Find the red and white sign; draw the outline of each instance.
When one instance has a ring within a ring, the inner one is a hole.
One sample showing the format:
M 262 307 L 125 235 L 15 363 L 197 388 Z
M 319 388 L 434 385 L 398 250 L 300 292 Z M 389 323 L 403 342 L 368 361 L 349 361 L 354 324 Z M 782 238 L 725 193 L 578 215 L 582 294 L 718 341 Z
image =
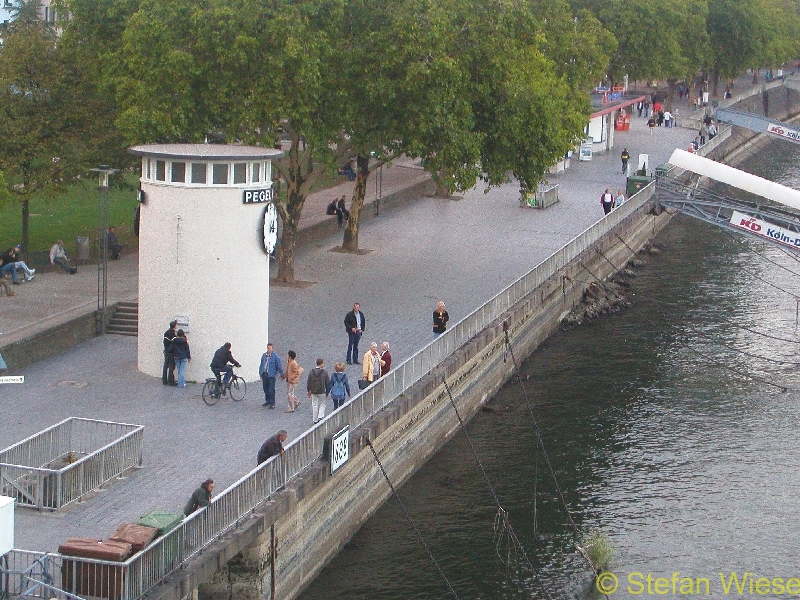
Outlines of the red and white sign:
M 763 238 L 789 246 L 796 249 L 800 249 L 800 233 L 783 228 L 734 210 L 729 224 L 735 227 L 749 232 Z
M 800 141 L 800 132 L 797 131 L 784 126 L 771 123 L 768 124 L 767 132 L 777 136 L 796 141 Z

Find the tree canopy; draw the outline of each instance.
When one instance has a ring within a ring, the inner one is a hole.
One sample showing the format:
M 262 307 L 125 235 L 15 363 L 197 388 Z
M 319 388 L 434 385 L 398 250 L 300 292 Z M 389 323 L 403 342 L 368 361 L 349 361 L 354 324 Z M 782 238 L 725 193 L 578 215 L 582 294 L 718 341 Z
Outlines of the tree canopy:
M 122 140 L 113 136 L 115 113 L 98 91 L 95 77 L 88 70 L 75 46 L 61 43 L 54 26 L 35 18 L 41 8 L 38 0 L 17 3 L 14 21 L 4 30 L 0 54 L 0 167 L 5 175 L 8 190 L 22 201 L 23 246 L 27 249 L 29 233 L 28 199 L 32 193 L 55 193 L 66 184 L 88 173 L 88 169 L 102 162 L 108 162 L 124 153 Z

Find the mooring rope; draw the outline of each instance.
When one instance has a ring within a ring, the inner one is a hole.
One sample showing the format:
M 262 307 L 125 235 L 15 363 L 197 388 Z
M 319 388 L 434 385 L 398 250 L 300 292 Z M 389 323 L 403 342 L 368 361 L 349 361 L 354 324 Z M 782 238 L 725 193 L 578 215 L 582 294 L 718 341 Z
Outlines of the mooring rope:
M 523 545 L 516 534 L 511 524 L 509 514 L 501 504 L 489 477 L 484 468 L 466 428 L 465 424 L 459 412 L 451 391 L 445 377 L 443 377 L 443 384 L 460 425 L 472 452 L 475 460 L 478 465 L 484 480 L 491 493 L 492 497 L 497 508 L 495 530 L 499 532 L 496 547 L 498 549 L 503 533 L 507 534 L 515 550 L 521 553 L 524 560 L 546 597 L 550 600 L 551 596 L 527 554 Z M 536 514 L 534 510 L 534 524 L 536 521 Z
M 399 496 L 377 454 L 377 453 L 368 437 L 365 442 L 372 452 L 373 456 L 391 491 L 398 502 L 407 520 L 413 529 L 423 547 L 442 578 L 451 594 L 458 600 L 458 596 L 424 539 Z
M 503 321 L 504 345 L 511 357 L 517 381 L 522 391 L 526 406 L 530 415 L 535 435 L 546 465 L 554 483 L 555 488 L 573 531 L 575 547 L 596 575 L 599 569 L 591 560 L 585 548 L 580 545 L 580 531 L 572 516 L 548 453 L 533 409 L 533 404 L 530 400 L 528 393 L 520 373 L 520 368 L 513 351 L 509 336 L 509 326 L 507 321 Z M 608 594 L 603 593 L 604 597 L 609 600 Z

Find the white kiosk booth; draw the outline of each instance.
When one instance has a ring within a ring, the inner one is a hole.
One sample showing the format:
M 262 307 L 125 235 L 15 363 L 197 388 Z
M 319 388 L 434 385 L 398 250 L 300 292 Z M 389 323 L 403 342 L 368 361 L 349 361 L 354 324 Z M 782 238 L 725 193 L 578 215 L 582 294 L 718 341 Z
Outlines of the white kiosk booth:
M 215 350 L 230 341 L 233 356 L 243 365 L 239 374 L 249 381 L 257 380 L 259 361 L 268 340 L 269 258 L 277 237 L 277 217 L 273 201 L 271 161 L 281 155 L 280 150 L 246 146 L 202 144 L 164 144 L 133 146 L 129 152 L 142 157 L 139 230 L 139 288 L 138 369 L 147 374 L 161 378 L 163 363 L 163 334 L 173 319 L 186 332 L 192 356 L 186 370 L 186 379 L 201 382 L 212 375 L 209 366 Z

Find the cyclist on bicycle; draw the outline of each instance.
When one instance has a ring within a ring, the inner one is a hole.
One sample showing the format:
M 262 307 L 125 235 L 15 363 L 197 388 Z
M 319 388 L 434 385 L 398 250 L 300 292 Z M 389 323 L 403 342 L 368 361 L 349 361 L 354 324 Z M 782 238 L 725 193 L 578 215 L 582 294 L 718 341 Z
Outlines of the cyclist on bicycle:
M 216 350 L 210 366 L 217 380 L 218 385 L 227 387 L 233 375 L 232 366 L 241 367 L 240 363 L 235 360 L 230 352 L 231 346 L 231 342 L 226 342 L 223 346 Z M 222 373 L 224 373 L 224 377 L 220 378 Z M 224 395 L 224 387 L 223 392 Z

